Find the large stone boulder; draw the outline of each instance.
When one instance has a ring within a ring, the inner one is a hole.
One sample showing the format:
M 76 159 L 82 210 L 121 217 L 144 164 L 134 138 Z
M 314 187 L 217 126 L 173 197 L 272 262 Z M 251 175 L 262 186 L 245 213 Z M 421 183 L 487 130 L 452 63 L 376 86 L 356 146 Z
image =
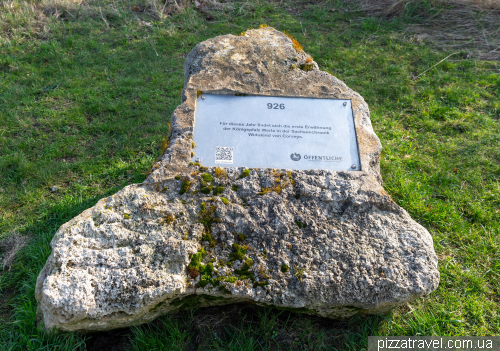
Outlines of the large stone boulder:
M 243 36 L 224 35 L 198 44 L 187 57 L 182 104 L 173 113 L 169 146 L 142 184 L 131 185 L 98 203 L 61 227 L 52 240 L 52 252 L 37 280 L 36 293 L 39 315 L 46 328 L 81 332 L 113 329 L 148 322 L 160 315 L 191 307 L 246 302 L 332 318 L 344 318 L 357 313 L 383 313 L 394 307 L 437 289 L 440 280 L 431 235 L 390 198 L 382 186 L 379 165 L 380 143 L 371 126 L 368 107 L 362 97 L 336 78 L 319 70 L 317 64 L 285 35 L 271 28 L 247 31 Z M 318 170 L 215 168 L 191 163 L 195 103 L 199 93 L 240 94 L 351 99 L 359 145 L 362 171 L 340 172 Z

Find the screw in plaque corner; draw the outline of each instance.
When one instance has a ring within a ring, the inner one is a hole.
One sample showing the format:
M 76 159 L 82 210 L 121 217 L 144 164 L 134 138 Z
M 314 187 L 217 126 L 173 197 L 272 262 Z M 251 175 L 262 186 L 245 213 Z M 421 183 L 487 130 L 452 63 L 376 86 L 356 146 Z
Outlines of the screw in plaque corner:
M 351 167 L 352 169 L 356 169 L 357 167 L 354 163 Z

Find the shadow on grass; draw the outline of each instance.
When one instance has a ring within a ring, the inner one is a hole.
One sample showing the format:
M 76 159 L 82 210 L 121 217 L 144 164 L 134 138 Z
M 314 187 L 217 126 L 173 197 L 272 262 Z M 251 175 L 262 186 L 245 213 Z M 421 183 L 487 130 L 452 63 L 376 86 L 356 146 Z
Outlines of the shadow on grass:
M 175 314 L 166 315 L 148 324 L 120 330 L 88 334 L 86 342 L 87 350 L 91 351 L 108 350 L 181 350 L 185 351 L 198 350 L 359 350 L 367 347 L 367 336 L 375 334 L 382 316 L 360 316 L 345 320 L 334 320 L 263 307 L 247 303 L 239 303 L 224 306 L 208 307 L 182 311 Z
M 105 192 L 92 196 L 74 192 L 66 195 L 45 211 L 45 215 L 23 228 L 22 234 L 30 235 L 30 242 L 23 250 L 19 252 L 10 270 L 0 272 L 0 301 L 7 299 L 6 308 L 2 310 L 2 318 L 6 321 L 0 325 L 0 342 L 3 346 L 2 350 L 54 350 L 84 350 L 86 337 L 73 333 L 49 334 L 37 325 L 35 290 L 36 280 L 51 252 L 50 242 L 60 226 L 85 210 L 93 206 L 102 198 L 112 195 L 129 183 L 124 183 L 112 187 Z M 137 175 L 134 180 L 142 176 Z

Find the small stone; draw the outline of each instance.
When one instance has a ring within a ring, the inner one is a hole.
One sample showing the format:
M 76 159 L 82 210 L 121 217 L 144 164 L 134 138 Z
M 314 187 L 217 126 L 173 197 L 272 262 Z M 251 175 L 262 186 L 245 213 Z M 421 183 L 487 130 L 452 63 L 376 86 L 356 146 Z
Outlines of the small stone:
M 51 187 L 50 191 L 51 189 L 51 192 L 55 192 L 59 190 L 60 189 L 56 186 L 52 186 L 54 187 Z

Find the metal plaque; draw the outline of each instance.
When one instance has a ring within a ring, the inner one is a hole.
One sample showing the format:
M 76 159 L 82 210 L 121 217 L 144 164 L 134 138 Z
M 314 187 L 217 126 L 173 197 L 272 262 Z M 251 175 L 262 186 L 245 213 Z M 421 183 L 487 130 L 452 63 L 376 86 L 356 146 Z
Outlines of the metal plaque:
M 350 100 L 256 96 L 243 96 L 204 94 L 197 99 L 195 126 L 194 131 L 195 153 L 192 160 L 206 166 L 261 168 L 294 169 L 302 170 L 313 169 L 321 169 L 339 171 L 357 171 L 361 169 L 356 133 Z

